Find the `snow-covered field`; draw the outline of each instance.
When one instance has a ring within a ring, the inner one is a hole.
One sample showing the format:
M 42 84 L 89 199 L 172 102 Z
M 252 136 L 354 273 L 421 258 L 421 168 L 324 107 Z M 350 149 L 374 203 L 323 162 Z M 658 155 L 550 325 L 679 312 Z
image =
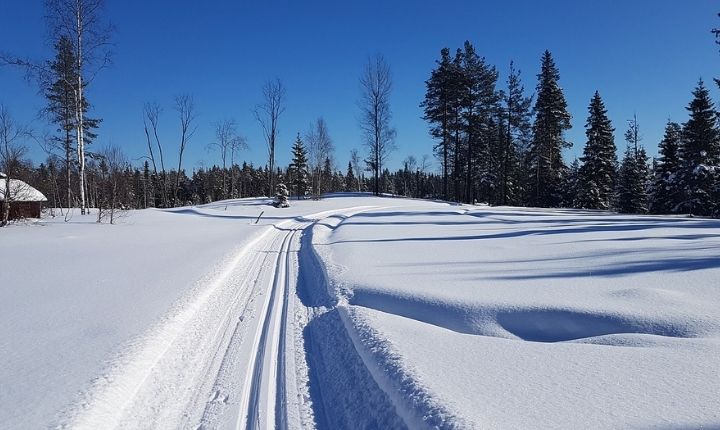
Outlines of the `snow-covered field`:
M 270 428 L 684 428 L 720 426 L 720 222 L 714 220 L 622 215 L 584 211 L 475 207 L 412 200 L 338 195 L 318 201 L 293 202 L 290 209 L 275 209 L 258 199 L 238 200 L 191 208 L 135 211 L 117 226 L 95 225 L 93 216 L 11 226 L 0 233 L 0 427 L 143 428 Z

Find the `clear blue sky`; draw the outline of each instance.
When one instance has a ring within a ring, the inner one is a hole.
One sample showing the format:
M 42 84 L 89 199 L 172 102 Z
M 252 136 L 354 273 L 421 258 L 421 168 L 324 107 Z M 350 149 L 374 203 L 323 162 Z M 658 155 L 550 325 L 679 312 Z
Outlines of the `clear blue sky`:
M 442 47 L 457 48 L 467 39 L 473 42 L 478 52 L 500 70 L 502 84 L 511 58 L 522 71 L 527 91 L 534 91 L 541 53 L 547 48 L 554 54 L 573 119 L 569 137 L 575 146 L 565 154 L 569 161 L 582 152 L 587 106 L 595 89 L 602 94 L 616 130 L 616 145 L 624 150 L 622 135 L 628 119 L 637 112 L 645 145 L 654 155 L 667 118 L 684 123 L 687 117 L 685 109 L 698 78 L 704 77 L 715 98 L 719 94 L 711 78 L 720 76 L 720 55 L 709 30 L 720 25 L 720 4 L 713 0 L 499 1 L 305 1 L 181 0 L 171 1 L 107 1 L 106 16 L 116 26 L 114 66 L 100 73 L 87 94 L 95 115 L 104 119 L 96 145 L 115 144 L 121 146 L 135 160 L 146 154 L 141 112 L 145 101 L 157 101 L 166 108 L 160 123 L 165 150 L 175 158 L 179 124 L 171 105 L 175 93 L 193 93 L 199 112 L 198 131 L 188 147 L 186 168 L 218 163 L 218 156 L 206 149 L 214 134 L 213 123 L 225 118 L 235 118 L 252 148 L 240 156 L 259 165 L 265 162 L 266 147 L 250 109 L 261 100 L 261 85 L 269 78 L 280 77 L 287 88 L 287 108 L 280 120 L 279 165 L 287 164 L 293 138 L 319 116 L 325 117 L 337 148 L 338 167 L 345 168 L 350 149 L 362 147 L 357 122 L 358 76 L 369 54 L 383 53 L 392 67 L 395 88 L 391 99 L 398 144 L 388 166 L 396 168 L 407 155 L 432 154 L 432 144 L 420 108 L 425 82 Z M 43 59 L 53 55 L 45 40 L 42 1 L 2 0 L 0 7 L 0 50 Z M 36 129 L 50 128 L 35 116 L 45 102 L 15 69 L 0 70 L 0 102 L 8 106 L 18 121 L 32 123 Z M 45 157 L 35 148 L 32 153 L 36 163 Z

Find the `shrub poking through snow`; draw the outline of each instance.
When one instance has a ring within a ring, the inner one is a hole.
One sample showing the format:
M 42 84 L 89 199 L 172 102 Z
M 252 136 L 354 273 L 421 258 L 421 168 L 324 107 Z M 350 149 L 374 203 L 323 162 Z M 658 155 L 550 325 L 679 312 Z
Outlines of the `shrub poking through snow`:
M 274 202 L 275 207 L 281 208 L 285 208 L 289 207 L 288 197 L 289 193 L 287 188 L 285 184 L 281 183 L 276 186 L 276 199 L 275 204 Z

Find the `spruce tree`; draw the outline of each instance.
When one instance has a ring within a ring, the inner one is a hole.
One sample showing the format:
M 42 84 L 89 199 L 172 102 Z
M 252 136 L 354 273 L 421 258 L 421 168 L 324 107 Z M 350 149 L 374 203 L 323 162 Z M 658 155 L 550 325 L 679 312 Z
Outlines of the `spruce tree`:
M 628 145 L 618 172 L 618 182 L 616 192 L 616 206 L 619 212 L 626 213 L 646 213 L 648 210 L 648 183 L 650 176 L 647 162 L 648 158 L 644 148 L 640 144 L 641 138 L 639 132 L 639 126 L 635 115 L 629 122 L 625 135 L 625 139 Z
M 509 74 L 507 82 L 507 92 L 502 95 L 505 106 L 505 122 L 504 126 L 506 130 L 501 151 L 501 177 L 499 186 L 500 190 L 499 203 L 504 205 L 511 204 L 519 204 L 520 189 L 520 159 L 523 148 L 528 144 L 531 134 L 531 125 L 530 121 L 532 97 L 526 97 L 520 77 L 520 71 L 514 68 L 514 64 L 511 60 Z
M 348 162 L 348 166 L 347 171 L 345 178 L 345 190 L 348 191 L 352 191 L 354 190 L 356 185 L 356 181 L 357 181 L 355 177 L 351 162 Z
M 292 148 L 293 158 L 289 168 L 289 173 L 295 193 L 298 199 L 306 196 L 308 189 L 308 178 L 307 153 L 299 133 Z
M 548 207 L 557 206 L 561 201 L 562 176 L 564 168 L 564 163 L 562 157 L 562 149 L 570 147 L 572 143 L 565 141 L 564 132 L 571 127 L 570 122 L 571 116 L 567 110 L 567 105 L 562 89 L 559 85 L 559 71 L 549 51 L 544 52 L 536 91 L 537 99 L 534 108 L 536 115 L 533 125 L 533 138 L 530 148 L 530 164 L 528 198 L 530 204 L 535 206 Z
M 586 125 L 587 142 L 581 159 L 582 163 L 578 173 L 577 195 L 575 205 L 576 207 L 590 209 L 609 209 L 614 190 L 617 159 L 612 126 L 599 93 L 596 90 L 589 107 L 589 115 Z
M 694 97 L 687 109 L 690 113 L 690 119 L 684 124 L 682 144 L 680 149 L 682 197 L 678 212 L 704 216 L 713 215 L 718 203 L 715 198 L 717 183 L 717 172 L 720 155 L 720 136 L 718 132 L 716 113 L 708 91 L 701 79 L 693 92 Z
M 647 156 L 644 148 L 640 147 L 637 151 L 629 145 L 626 150 L 619 170 L 617 192 L 617 210 L 622 213 L 632 213 L 637 214 L 646 213 L 648 209 L 647 186 L 648 171 L 647 164 Z
M 652 183 L 650 188 L 649 203 L 649 212 L 655 214 L 665 214 L 675 212 L 681 201 L 682 191 L 680 185 L 679 172 L 680 174 L 680 161 L 679 154 L 682 138 L 682 127 L 677 123 L 668 121 L 663 138 L 659 145 L 659 157 L 656 161 L 656 166 L 654 170 Z

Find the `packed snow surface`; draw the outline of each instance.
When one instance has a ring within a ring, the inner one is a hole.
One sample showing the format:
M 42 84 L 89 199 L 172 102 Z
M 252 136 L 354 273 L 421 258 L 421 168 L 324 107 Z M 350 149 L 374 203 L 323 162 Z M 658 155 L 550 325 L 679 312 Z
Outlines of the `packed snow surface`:
M 683 428 L 720 427 L 720 222 L 706 219 L 620 215 L 603 212 L 480 207 L 362 195 L 337 195 L 318 201 L 291 201 L 291 208 L 275 209 L 267 199 L 243 199 L 180 209 L 132 211 L 115 226 L 94 224 L 95 214 L 12 225 L 0 232 L 0 428 L 68 427 L 73 428 L 546 428 Z

